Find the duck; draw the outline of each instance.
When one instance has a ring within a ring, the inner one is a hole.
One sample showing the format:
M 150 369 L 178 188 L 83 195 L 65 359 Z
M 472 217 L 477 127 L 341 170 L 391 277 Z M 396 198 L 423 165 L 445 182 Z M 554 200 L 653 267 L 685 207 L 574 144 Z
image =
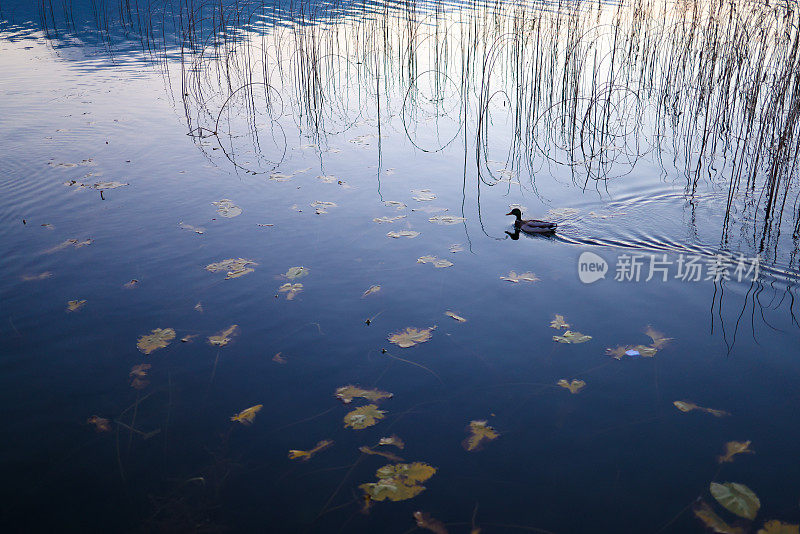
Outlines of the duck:
M 533 219 L 523 220 L 521 209 L 515 208 L 505 215 L 513 215 L 517 218 L 514 223 L 515 228 L 525 233 L 542 234 L 555 232 L 557 225 L 556 223 Z

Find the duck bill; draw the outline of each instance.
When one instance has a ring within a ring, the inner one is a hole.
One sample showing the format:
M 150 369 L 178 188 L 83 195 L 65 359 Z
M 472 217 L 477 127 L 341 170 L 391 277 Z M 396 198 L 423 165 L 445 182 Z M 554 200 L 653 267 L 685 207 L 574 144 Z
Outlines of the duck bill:
M 512 214 L 514 213 L 510 212 L 505 215 L 514 215 Z

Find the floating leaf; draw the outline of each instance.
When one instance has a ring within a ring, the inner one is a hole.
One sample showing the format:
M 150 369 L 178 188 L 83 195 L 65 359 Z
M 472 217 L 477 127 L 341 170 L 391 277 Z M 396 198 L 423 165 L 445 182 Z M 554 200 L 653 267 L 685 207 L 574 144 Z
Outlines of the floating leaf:
M 351 403 L 354 398 L 363 398 L 372 402 L 376 402 L 393 397 L 392 393 L 387 392 L 376 389 L 364 389 L 351 385 L 340 387 L 336 389 L 335 396 L 346 404 Z
M 429 221 L 436 224 L 445 225 L 452 225 L 457 224 L 460 222 L 466 221 L 466 218 L 446 215 L 438 216 L 430 217 Z
M 245 425 L 251 425 L 254 421 L 256 415 L 261 409 L 264 405 L 259 404 L 248 408 L 231 417 L 230 420 L 234 422 L 239 422 Z
M 123 288 L 128 289 L 132 289 L 138 286 L 139 282 L 139 280 L 135 279 L 131 279 L 131 280 L 123 285 Z
M 565 328 L 569 328 L 571 326 L 565 320 L 564 316 L 556 314 L 554 319 L 551 322 L 549 327 L 557 329 Z
M 319 215 L 327 213 L 327 208 L 338 207 L 334 202 L 324 201 L 320 201 L 316 200 L 309 205 L 315 208 L 315 213 Z
M 199 302 L 194 306 L 194 310 L 202 313 L 204 310 L 201 302 Z
M 372 285 L 363 293 L 361 298 L 363 298 L 367 296 L 377 292 L 380 291 L 381 287 L 380 285 Z
M 585 335 L 581 333 L 576 331 L 566 330 L 562 336 L 553 336 L 552 340 L 560 343 L 573 344 L 577 344 L 586 342 L 592 339 L 592 336 Z
M 302 266 L 292 267 L 288 269 L 284 276 L 289 279 L 295 279 L 304 277 L 310 274 L 310 270 Z
M 724 507 L 731 512 L 739 516 L 752 520 L 755 518 L 760 506 L 760 502 L 757 496 L 746 486 L 742 484 L 729 482 L 722 484 L 712 482 L 710 485 L 710 491 L 713 497 Z
M 433 532 L 435 534 L 448 534 L 448 530 L 442 522 L 430 516 L 430 514 L 416 510 L 413 514 L 413 516 L 416 521 L 417 527 Z
M 379 501 L 387 500 L 400 501 L 412 498 L 427 489 L 420 484 L 431 478 L 437 472 L 436 468 L 422 462 L 415 462 L 410 464 L 402 463 L 383 466 L 375 472 L 379 480 L 375 483 L 367 483 L 359 486 L 372 500 Z
M 281 352 L 278 352 L 273 356 L 272 361 L 276 363 L 282 364 L 286 364 L 287 360 L 283 357 Z
M 151 331 L 151 333 L 142 336 L 138 339 L 137 346 L 139 350 L 145 354 L 149 354 L 158 349 L 167 347 L 176 336 L 175 331 L 171 328 L 162 329 L 158 328 Z
M 386 412 L 378 409 L 378 405 L 373 404 L 363 406 L 359 407 L 348 413 L 344 417 L 344 424 L 345 428 L 352 428 L 356 430 L 364 429 L 377 424 L 378 420 L 383 419 Z
M 751 454 L 755 453 L 749 447 L 752 441 L 748 440 L 749 441 L 741 442 L 733 441 L 725 443 L 725 454 L 717 457 L 719 463 L 733 462 L 733 457 L 737 454 L 749 453 Z
M 189 230 L 201 235 L 205 233 L 205 228 L 200 227 L 196 227 L 192 225 L 185 223 L 181 221 L 178 225 L 181 229 Z
M 445 268 L 454 265 L 453 263 L 447 260 L 441 259 L 431 255 L 426 255 L 418 258 L 417 263 L 431 263 L 437 268 Z
M 458 315 L 451 311 L 447 311 L 446 310 L 445 315 L 450 317 L 459 322 L 465 322 L 468 320 Z
M 53 273 L 49 271 L 46 271 L 39 274 L 33 274 L 35 275 L 28 274 L 22 275 L 21 279 L 24 281 L 36 281 L 46 279 L 52 277 Z
M 391 223 L 396 222 L 396 221 L 406 217 L 406 215 L 398 215 L 400 216 L 390 217 L 386 216 L 375 218 L 373 220 L 374 222 L 379 223 Z
M 106 190 L 115 189 L 121 187 L 127 186 L 130 184 L 114 181 L 104 181 L 102 182 L 98 182 L 93 184 L 94 189 L 101 190 Z
M 255 271 L 251 266 L 258 265 L 255 261 L 242 258 L 231 258 L 207 265 L 205 269 L 211 272 L 227 271 L 225 280 L 236 278 Z
M 87 424 L 94 425 L 97 432 L 107 432 L 111 431 L 110 421 L 111 420 L 94 415 L 87 419 Z
M 291 283 L 285 283 L 278 288 L 278 293 L 286 293 L 286 300 L 293 300 L 297 294 L 299 294 L 303 289 L 303 283 L 297 283 L 293 284 Z
M 87 301 L 85 300 L 72 300 L 68 301 L 66 312 L 74 312 L 79 310 L 85 305 Z
M 500 279 L 508 281 L 514 283 L 518 283 L 522 281 L 531 282 L 535 282 L 540 280 L 534 273 L 530 272 L 526 272 L 518 275 L 515 271 L 510 271 L 507 276 L 501 276 Z
M 227 218 L 232 218 L 241 215 L 243 211 L 240 207 L 234 204 L 232 200 L 228 199 L 223 199 L 211 203 L 217 207 L 217 211 L 220 216 Z
M 402 210 L 406 208 L 406 204 L 403 203 L 398 201 L 384 201 L 384 205 L 388 207 L 392 207 L 396 209 L 397 210 Z
M 800 525 L 787 524 L 777 520 L 772 520 L 765 523 L 762 529 L 759 529 L 758 534 L 800 534 Z
M 570 382 L 565 379 L 560 379 L 556 384 L 560 386 L 569 390 L 571 394 L 576 394 L 582 389 L 586 386 L 586 382 L 582 380 L 574 379 Z
M 233 335 L 237 334 L 238 325 L 235 324 L 213 336 L 208 337 L 208 341 L 211 345 L 215 346 L 222 347 L 228 344 L 231 340 Z
M 725 411 L 702 407 L 694 403 L 687 401 L 674 401 L 673 403 L 676 408 L 683 412 L 689 412 L 695 410 L 704 411 L 702 412 L 708 413 L 717 417 L 729 416 L 731 414 Z
M 393 436 L 380 438 L 378 445 L 381 446 L 395 446 L 399 449 L 404 449 L 404 443 L 402 439 L 395 435 L 391 435 Z
M 481 450 L 486 442 L 496 439 L 500 434 L 493 428 L 489 426 L 486 420 L 475 420 L 470 422 L 468 429 L 470 435 L 462 442 L 462 446 L 468 451 L 473 452 Z
M 737 527 L 733 527 L 729 525 L 712 510 L 709 505 L 702 501 L 701 501 L 693 507 L 693 514 L 701 520 L 708 529 L 717 534 L 745 534 L 744 529 Z
M 310 450 L 306 451 L 300 450 L 289 450 L 288 457 L 290 459 L 300 459 L 303 461 L 307 461 L 314 455 L 319 452 L 328 448 L 333 444 L 333 440 L 322 440 L 317 443 L 315 447 Z
M 421 189 L 419 190 L 411 190 L 416 195 L 411 198 L 418 201 L 433 201 L 437 196 L 428 189 Z
M 408 238 L 414 238 L 421 234 L 415 231 L 407 230 L 402 230 L 400 231 L 391 231 L 386 234 L 388 237 L 395 238 L 407 237 Z
M 367 446 L 361 446 L 358 450 L 364 454 L 381 456 L 391 461 L 398 462 L 405 461 L 401 457 L 389 452 L 375 450 Z
M 433 326 L 426 329 L 418 329 L 413 327 L 409 327 L 404 330 L 395 333 L 389 336 L 388 339 L 391 343 L 395 344 L 402 348 L 408 348 L 420 343 L 430 340 L 433 331 L 438 327 Z
M 651 346 L 639 345 L 624 345 L 606 349 L 606 354 L 620 361 L 626 355 L 635 357 L 637 354 L 642 357 L 653 357 L 657 352 L 657 350 Z
M 449 250 L 452 253 L 456 253 L 464 251 L 463 245 L 459 244 L 451 244 Z
M 645 331 L 646 335 L 651 338 L 652 342 L 651 346 L 655 349 L 659 350 L 665 346 L 673 338 L 667 338 L 661 333 L 655 330 L 650 326 L 648 326 Z

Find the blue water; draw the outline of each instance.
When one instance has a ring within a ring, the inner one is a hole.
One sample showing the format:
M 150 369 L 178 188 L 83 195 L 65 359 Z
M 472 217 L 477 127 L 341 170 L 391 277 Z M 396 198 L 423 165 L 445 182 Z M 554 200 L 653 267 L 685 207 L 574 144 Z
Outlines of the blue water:
M 797 524 L 800 471 L 796 459 L 798 435 L 797 209 L 794 169 L 786 171 L 786 205 L 764 226 L 766 161 L 748 187 L 737 190 L 727 220 L 728 191 L 740 161 L 717 146 L 703 153 L 701 170 L 691 155 L 700 145 L 692 129 L 658 130 L 653 99 L 615 95 L 610 139 L 583 138 L 613 155 L 595 168 L 567 159 L 554 124 L 540 121 L 526 139 L 541 150 L 527 164 L 515 158 L 518 95 L 507 87 L 549 86 L 543 66 L 522 78 L 509 49 L 485 46 L 513 23 L 512 11 L 468 3 L 417 6 L 375 3 L 272 7 L 245 3 L 247 17 L 224 19 L 225 31 L 214 33 L 211 21 L 191 40 L 182 31 L 180 10 L 141 5 L 138 17 L 122 16 L 116 2 L 58 4 L 43 17 L 34 2 L 0 4 L 0 253 L 4 275 L 0 282 L 0 401 L 3 411 L 1 515 L 5 531 L 128 531 L 411 532 L 416 509 L 426 511 L 456 532 L 637 532 L 703 532 L 691 506 L 700 497 L 726 520 L 756 532 L 768 519 Z M 378 448 L 438 468 L 419 497 L 399 502 L 376 502 L 365 516 L 359 484 L 375 481 L 375 470 L 391 461 L 357 451 L 393 433 L 405 440 L 406 449 Z M 705 265 L 718 254 L 761 259 L 759 280 L 676 280 L 678 258 L 695 255 Z M 347 383 L 394 393 L 379 403 L 387 418 L 364 430 L 345 429 L 341 418 L 361 401 L 345 406 L 333 394 Z M 760 497 L 761 509 L 753 522 L 733 516 L 709 495 L 709 482 L 745 483 Z M 667 254 L 669 280 L 634 281 L 614 280 L 620 256 Z M 512 238 L 511 204 L 523 204 L 525 215 L 558 221 L 556 235 Z M 673 339 L 653 357 L 612 359 L 605 348 L 646 343 L 648 324 Z M 472 420 L 485 420 L 501 435 L 477 453 L 461 447 Z M 588 251 L 607 261 L 607 277 L 588 284 L 580 281 L 578 257 Z M 239 256 L 257 262 L 253 272 L 233 280 L 205 265 Z M 403 349 L 386 338 L 406 327 L 434 327 L 430 341 Z M 136 340 L 156 328 L 174 328 L 176 339 L 146 356 Z M 581 344 L 554 343 L 556 313 L 592 340 Z M 289 267 L 306 266 L 303 289 L 292 301 L 278 290 Z M 754 452 L 719 465 L 725 442 L 751 440 Z M 469 49 L 494 68 L 465 72 L 451 62 Z M 335 443 L 306 462 L 287 459 L 289 449 L 309 449 L 325 438 Z M 230 344 L 218 349 L 205 340 L 234 323 L 240 329 Z M 144 389 L 131 388 L 130 369 L 140 363 L 151 363 Z M 674 400 L 731 412 L 727 417 L 675 409 Z M 231 416 L 262 403 L 251 427 L 230 421 Z M 224 219 L 213 204 L 231 198 L 243 214 Z M 539 281 L 513 283 L 500 279 L 510 272 L 534 272 Z M 560 10 L 546 5 L 526 8 L 542 16 L 544 29 Z M 561 378 L 587 382 L 577 395 L 555 385 Z M 427 254 L 454 263 L 442 269 L 416 261 Z M 602 26 L 576 8 L 579 30 Z M 94 415 L 110 420 L 107 433 L 86 422 Z M 127 183 L 101 192 L 90 186 L 103 181 Z M 432 224 L 429 217 L 462 217 L 452 225 Z M 71 238 L 92 244 L 51 250 Z M 415 238 L 386 236 L 399 229 L 420 232 Z M 414 47 L 404 48 L 411 26 L 418 32 Z M 426 202 L 413 199 L 426 188 L 437 197 Z M 71 300 L 87 300 L 78 311 L 66 312 Z M 314 201 L 336 203 L 317 215 Z M 178 226 L 180 222 L 205 229 L 202 235 Z M 444 315 L 448 310 L 468 319 L 464 324 Z M 380 225 L 374 217 L 406 217 Z M 471 42 L 476 27 L 490 35 Z M 361 298 L 376 283 L 382 290 Z

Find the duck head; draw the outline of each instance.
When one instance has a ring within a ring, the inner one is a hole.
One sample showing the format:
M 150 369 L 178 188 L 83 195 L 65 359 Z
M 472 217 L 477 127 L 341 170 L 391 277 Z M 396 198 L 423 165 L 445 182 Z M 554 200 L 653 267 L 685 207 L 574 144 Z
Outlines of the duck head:
M 521 220 L 521 216 L 522 214 L 520 209 L 516 208 L 515 208 L 505 215 L 513 215 L 515 216 L 517 221 Z

